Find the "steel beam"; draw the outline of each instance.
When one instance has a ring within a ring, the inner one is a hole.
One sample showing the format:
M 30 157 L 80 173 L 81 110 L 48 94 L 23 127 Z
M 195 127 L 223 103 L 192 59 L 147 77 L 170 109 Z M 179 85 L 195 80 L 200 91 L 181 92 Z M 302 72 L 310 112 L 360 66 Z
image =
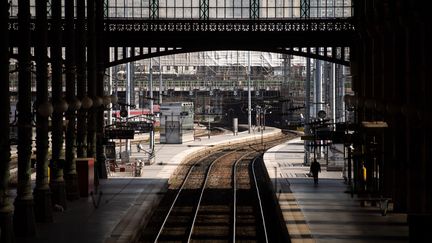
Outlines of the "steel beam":
M 150 0 L 150 6 L 149 4 L 150 12 L 150 16 L 149 16 L 151 20 L 159 19 L 159 0 Z
M 260 7 L 259 2 L 261 1 L 257 0 L 250 0 L 250 19 L 255 19 L 253 20 L 259 19 L 260 16 L 259 15 Z
M 209 18 L 209 0 L 200 0 L 199 11 L 199 16 L 200 20 L 208 20 Z

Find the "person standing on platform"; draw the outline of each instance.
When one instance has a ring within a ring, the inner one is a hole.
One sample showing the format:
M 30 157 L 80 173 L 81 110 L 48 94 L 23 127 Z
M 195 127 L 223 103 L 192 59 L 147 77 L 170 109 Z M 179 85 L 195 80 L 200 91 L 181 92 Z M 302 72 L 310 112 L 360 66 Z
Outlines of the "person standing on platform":
M 321 172 L 321 168 L 320 163 L 319 164 L 315 158 L 311 164 L 310 168 L 310 172 L 313 176 L 314 180 L 314 184 L 317 185 L 318 183 L 318 173 Z
M 144 150 L 144 149 L 141 143 L 138 143 L 137 146 L 137 152 L 140 152 Z

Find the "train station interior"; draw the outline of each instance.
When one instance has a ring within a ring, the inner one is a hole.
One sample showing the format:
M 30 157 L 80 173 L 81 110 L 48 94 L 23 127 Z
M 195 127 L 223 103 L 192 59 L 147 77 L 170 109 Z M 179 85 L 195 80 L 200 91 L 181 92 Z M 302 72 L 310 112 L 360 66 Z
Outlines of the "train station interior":
M 430 62 L 431 26 L 424 1 L 392 0 L 99 0 L 0 0 L 0 192 L 0 242 L 186 242 L 197 241 L 220 242 L 423 242 L 428 238 L 428 223 L 432 218 L 432 182 L 427 180 L 432 169 L 430 147 L 432 114 L 427 97 L 432 90 L 426 70 Z M 316 173 L 311 165 L 316 160 L 321 168 Z

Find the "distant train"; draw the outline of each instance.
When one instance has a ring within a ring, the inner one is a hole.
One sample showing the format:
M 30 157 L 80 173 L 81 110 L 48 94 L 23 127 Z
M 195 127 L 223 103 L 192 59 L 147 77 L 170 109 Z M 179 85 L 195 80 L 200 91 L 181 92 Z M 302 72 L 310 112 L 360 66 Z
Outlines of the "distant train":
M 150 109 L 146 108 L 142 108 L 144 109 L 130 109 L 129 113 L 129 117 L 146 116 L 150 115 Z M 119 110 L 113 110 L 112 112 L 112 116 L 115 118 L 119 118 L 123 117 L 121 115 L 122 111 L 121 109 Z M 159 116 L 158 115 L 160 112 L 160 106 L 158 105 L 153 105 L 153 112 L 155 116 Z

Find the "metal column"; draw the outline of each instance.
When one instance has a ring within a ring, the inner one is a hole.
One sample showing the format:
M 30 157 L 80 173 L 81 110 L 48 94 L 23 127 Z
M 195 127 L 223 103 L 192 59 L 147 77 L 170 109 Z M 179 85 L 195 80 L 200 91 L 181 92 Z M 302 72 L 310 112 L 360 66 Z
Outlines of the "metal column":
M 314 91 L 315 99 L 315 116 L 317 116 L 318 112 L 323 109 L 323 105 L 322 88 L 322 63 L 321 61 L 316 59 L 315 62 L 315 86 L 314 84 L 315 92 Z
M 61 17 L 62 11 L 61 0 L 52 0 L 52 17 L 54 21 L 52 25 L 53 37 L 53 43 L 51 47 L 52 84 L 52 97 L 54 109 L 52 120 L 52 157 L 50 163 L 50 185 L 53 196 L 52 197 L 53 203 L 60 205 L 66 208 L 66 197 L 65 184 L 63 176 L 64 159 L 63 142 L 63 114 L 67 109 L 67 104 L 63 99 L 63 83 L 62 52 L 62 34 Z
M 110 51 L 105 47 L 104 42 L 103 32 L 104 8 L 104 0 L 96 0 L 95 10 L 96 16 L 96 21 L 95 28 L 96 38 L 95 43 L 97 43 L 96 48 L 96 89 L 95 93 L 98 100 L 102 100 L 102 104 L 96 107 L 96 116 L 95 120 L 96 124 L 96 149 L 95 178 L 105 179 L 107 178 L 106 159 L 104 148 L 104 128 L 105 124 L 104 111 L 105 108 L 103 102 L 105 99 L 104 87 L 105 69 L 106 54 Z
M 310 120 L 310 84 L 311 78 L 310 71 L 310 58 L 306 58 L 306 71 L 305 92 L 305 122 L 304 129 L 305 135 L 309 135 L 310 133 L 310 128 L 309 124 Z M 304 164 L 309 164 L 309 157 L 310 149 L 308 141 L 305 141 L 305 151 Z
M 41 222 L 53 222 L 51 195 L 48 178 L 48 146 L 49 148 L 48 139 L 48 116 L 51 115 L 52 109 L 51 103 L 48 103 L 48 84 L 47 67 L 48 63 L 47 54 L 47 36 L 48 32 L 47 9 L 47 1 L 39 1 L 36 7 L 36 33 L 38 41 L 35 46 L 36 64 L 36 85 L 37 97 L 36 104 L 37 108 L 36 123 L 36 185 L 34 190 L 35 214 L 36 221 Z
M 153 107 L 154 103 L 153 96 L 153 75 L 152 58 L 150 58 L 149 67 L 149 88 L 150 108 L 150 114 L 152 119 L 154 119 L 154 111 Z M 154 148 L 155 142 L 154 126 L 152 126 L 152 128 L 150 131 L 150 137 L 149 146 L 150 150 L 149 157 L 149 161 L 151 164 L 154 157 Z M 160 61 L 159 64 L 160 66 Z
M 66 196 L 68 200 L 79 199 L 78 182 L 76 167 L 76 163 L 75 159 L 77 155 L 76 152 L 76 120 L 77 116 L 76 113 L 81 105 L 80 101 L 77 99 L 76 94 L 76 62 L 75 36 L 76 36 L 74 24 L 74 14 L 75 10 L 74 1 L 65 1 L 66 37 L 66 56 L 65 60 L 66 76 L 66 99 L 69 104 L 69 108 L 66 114 L 67 126 L 66 130 L 65 153 L 65 161 L 64 176 L 66 191 Z
M 32 123 L 31 76 L 30 45 L 30 2 L 27 0 L 18 0 L 19 17 L 18 21 L 20 28 L 19 27 L 18 60 L 19 64 L 18 83 L 18 100 L 17 109 L 19 113 L 18 122 L 18 176 L 17 195 L 14 203 L 15 209 L 13 218 L 14 228 L 16 236 L 23 237 L 34 236 L 36 233 L 36 227 L 34 215 L 33 200 L 31 185 L 31 166 L 30 162 L 32 150 Z
M 77 0 L 77 10 L 76 33 L 76 47 L 77 81 L 77 96 L 81 103 L 81 109 L 78 110 L 77 119 L 77 157 L 80 158 L 87 157 L 87 112 L 88 106 L 91 106 L 92 101 L 88 99 L 87 94 L 87 88 L 86 65 L 86 43 L 85 39 L 86 33 L 85 14 L 86 10 L 85 6 L 86 4 L 86 0 Z
M 337 102 L 336 104 L 337 99 L 336 94 L 337 85 L 336 74 L 336 65 L 337 64 L 333 63 L 331 65 L 331 83 L 332 81 L 331 90 L 331 100 L 332 118 L 332 122 L 335 123 L 336 123 L 336 117 L 337 119 L 336 110 Z
M 162 80 L 163 82 L 162 77 L 162 72 L 161 59 L 159 56 L 159 72 L 160 70 L 159 79 L 159 105 L 161 105 L 163 100 L 162 97 L 162 89 L 163 85 Z
M 96 22 L 95 17 L 95 0 L 87 0 L 87 28 L 88 32 L 87 37 L 87 89 L 89 97 L 92 99 L 93 103 L 87 115 L 87 157 L 94 158 L 96 157 L 96 116 L 97 108 L 102 104 L 98 102 L 99 98 L 96 96 L 96 92 L 97 87 L 96 82 L 96 30 L 95 26 Z
M 251 82 L 251 75 L 250 58 L 250 51 L 248 51 L 248 132 L 251 133 L 252 120 L 251 117 Z
M 10 130 L 9 119 L 10 106 L 9 83 L 9 36 L 8 23 L 9 19 L 8 4 L 8 0 L 0 0 L 0 34 L 3 38 L 0 38 L 0 80 L 3 80 L 0 83 L 0 105 L 3 109 L 0 109 L 0 129 L 5 134 L 9 134 Z M 10 163 L 11 157 L 9 136 L 0 136 L 0 232 L 1 230 L 0 238 L 0 242 L 9 243 L 14 242 L 13 225 L 12 220 L 13 210 L 13 206 L 8 197 L 9 187 L 8 189 Z
M 126 104 L 129 104 L 125 106 L 125 107 L 127 111 L 127 117 L 131 116 L 130 115 L 130 105 L 132 105 L 131 96 L 131 82 L 133 78 L 132 69 L 131 65 L 133 65 L 133 63 L 129 62 L 126 65 L 126 83 L 125 87 L 126 93 Z M 128 157 L 129 157 L 131 148 L 130 140 L 128 139 L 126 139 L 125 152 L 126 152 Z M 131 48 L 126 48 L 126 57 L 130 57 Z

